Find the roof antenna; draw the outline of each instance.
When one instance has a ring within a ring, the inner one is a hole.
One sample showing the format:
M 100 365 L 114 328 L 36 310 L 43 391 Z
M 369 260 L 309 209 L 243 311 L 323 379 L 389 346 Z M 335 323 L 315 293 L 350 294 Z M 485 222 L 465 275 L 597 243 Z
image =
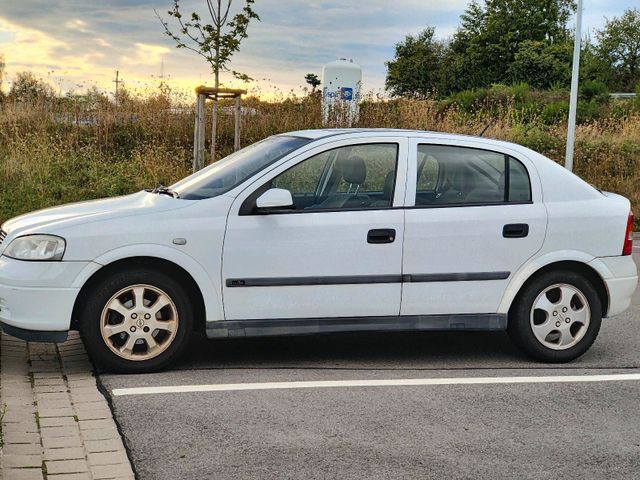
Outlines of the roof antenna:
M 491 118 L 489 122 L 483 129 L 479 135 L 481 137 L 483 137 L 485 133 L 489 128 L 495 121 L 495 117 L 493 118 Z

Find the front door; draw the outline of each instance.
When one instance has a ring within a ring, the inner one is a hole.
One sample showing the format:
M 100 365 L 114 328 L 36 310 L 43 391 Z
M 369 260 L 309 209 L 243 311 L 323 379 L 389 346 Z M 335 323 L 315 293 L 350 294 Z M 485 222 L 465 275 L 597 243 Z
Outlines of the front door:
M 382 137 L 342 141 L 316 148 L 300 158 L 293 159 L 263 176 L 237 198 L 230 211 L 224 243 L 222 279 L 225 316 L 226 320 L 267 319 L 297 319 L 384 316 L 398 315 L 400 310 L 402 249 L 404 229 L 404 211 L 392 207 L 402 205 L 407 167 L 407 139 Z M 292 211 L 260 212 L 255 207 L 255 199 L 269 188 L 287 189 L 291 192 L 295 207 Z
M 507 151 L 488 151 L 484 145 L 465 140 L 435 144 L 415 138 L 411 141 L 408 180 L 407 203 L 403 268 L 404 278 L 401 315 L 451 314 L 475 314 L 496 313 L 510 278 L 522 265 L 542 247 L 546 230 L 547 216 L 534 166 L 527 160 Z

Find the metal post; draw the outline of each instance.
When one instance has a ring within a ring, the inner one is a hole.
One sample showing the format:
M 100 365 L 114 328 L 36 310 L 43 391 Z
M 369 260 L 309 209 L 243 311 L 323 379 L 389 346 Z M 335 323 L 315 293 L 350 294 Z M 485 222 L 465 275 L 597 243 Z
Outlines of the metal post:
M 241 144 L 240 140 L 241 118 L 241 98 L 239 94 L 235 98 L 235 121 L 234 144 L 234 150 L 237 151 L 240 149 Z
M 581 48 L 582 7 L 583 0 L 578 0 L 577 4 L 576 25 L 574 43 L 573 61 L 571 87 L 567 137 L 565 162 L 565 166 L 569 171 L 573 171 L 573 163 L 575 136 L 577 107 L 580 58 Z
M 205 94 L 198 94 L 196 105 L 194 137 L 194 144 L 193 171 L 196 172 L 204 167 L 205 146 L 204 142 L 205 132 Z

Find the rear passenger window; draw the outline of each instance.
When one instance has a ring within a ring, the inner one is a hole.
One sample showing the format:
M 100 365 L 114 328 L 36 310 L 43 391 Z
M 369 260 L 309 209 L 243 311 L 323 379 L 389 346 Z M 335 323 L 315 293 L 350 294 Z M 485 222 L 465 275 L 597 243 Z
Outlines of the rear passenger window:
M 509 186 L 508 193 L 509 191 L 508 200 L 510 202 L 520 202 L 531 201 L 531 193 L 529 177 L 525 168 L 524 165 L 517 160 L 510 157 L 509 160 Z
M 431 145 L 419 145 L 417 163 L 416 206 L 470 204 L 468 205 L 496 204 L 508 202 L 527 202 L 531 200 L 530 181 L 524 165 L 517 160 L 504 154 L 484 150 L 462 147 Z

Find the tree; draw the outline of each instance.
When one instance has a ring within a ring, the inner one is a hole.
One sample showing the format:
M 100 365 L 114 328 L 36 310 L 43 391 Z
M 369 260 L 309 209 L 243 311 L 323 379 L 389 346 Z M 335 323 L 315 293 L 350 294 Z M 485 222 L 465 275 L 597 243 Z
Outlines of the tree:
M 448 53 L 449 48 L 446 42 L 434 38 L 435 31 L 434 27 L 428 27 L 416 36 L 408 35 L 403 42 L 395 44 L 395 55 L 393 60 L 386 62 L 387 72 L 385 87 L 391 94 L 397 96 L 404 95 L 419 98 L 426 98 L 434 95 L 442 85 L 443 75 L 443 69 L 447 68 L 444 60 Z
M 309 73 L 305 75 L 305 82 L 309 85 L 310 85 L 312 89 L 311 94 L 315 94 L 317 88 L 321 83 L 320 79 L 319 78 L 316 74 L 312 73 Z
M 4 55 L 0 54 L 0 98 L 2 98 L 4 94 L 3 95 L 2 86 L 4 77 L 4 73 L 6 65 L 4 58 Z
M 625 11 L 621 17 L 615 17 L 611 20 L 607 20 L 603 29 L 595 33 L 598 43 L 597 49 L 600 56 L 608 61 L 612 69 L 612 87 L 629 91 L 633 91 L 634 86 L 640 79 L 640 10 L 633 8 Z
M 239 12 L 231 17 L 231 7 L 234 0 L 206 0 L 209 19 L 205 20 L 198 12 L 192 12 L 188 20 L 184 20 L 180 8 L 180 0 L 174 0 L 172 10 L 168 11 L 168 15 L 176 21 L 179 28 L 177 33 L 170 29 L 169 24 L 154 10 L 157 17 L 163 25 L 165 33 L 176 42 L 176 47 L 187 49 L 201 56 L 209 64 L 214 75 L 214 88 L 220 88 L 220 74 L 224 72 L 231 72 L 234 77 L 247 82 L 251 80 L 247 75 L 231 69 L 230 64 L 232 55 L 239 51 L 242 40 L 248 37 L 247 31 L 250 21 L 254 19 L 259 21 L 260 17 L 254 12 L 253 7 L 255 0 L 244 0 L 244 6 Z M 215 162 L 216 149 L 217 109 L 218 103 L 217 94 L 213 101 L 212 119 L 211 160 Z
M 504 83 L 509 81 L 508 67 L 512 64 L 523 42 L 529 41 L 546 42 L 550 45 L 567 41 L 569 36 L 567 25 L 571 13 L 575 7 L 574 0 L 487 0 L 483 6 L 473 0 L 461 18 L 461 25 L 454 35 L 451 47 L 456 55 L 456 83 L 453 88 L 460 90 L 468 88 L 483 87 L 496 83 Z
M 47 101 L 53 99 L 55 95 L 53 88 L 51 86 L 40 79 L 35 77 L 31 72 L 18 72 L 13 82 L 8 96 L 12 100 L 18 102 L 24 102 Z
M 544 41 L 536 41 L 528 40 L 523 42 L 515 54 L 514 59 L 508 69 L 513 82 L 525 82 L 534 88 L 546 89 L 556 86 L 568 87 L 571 79 L 572 45 L 568 42 L 551 43 Z

